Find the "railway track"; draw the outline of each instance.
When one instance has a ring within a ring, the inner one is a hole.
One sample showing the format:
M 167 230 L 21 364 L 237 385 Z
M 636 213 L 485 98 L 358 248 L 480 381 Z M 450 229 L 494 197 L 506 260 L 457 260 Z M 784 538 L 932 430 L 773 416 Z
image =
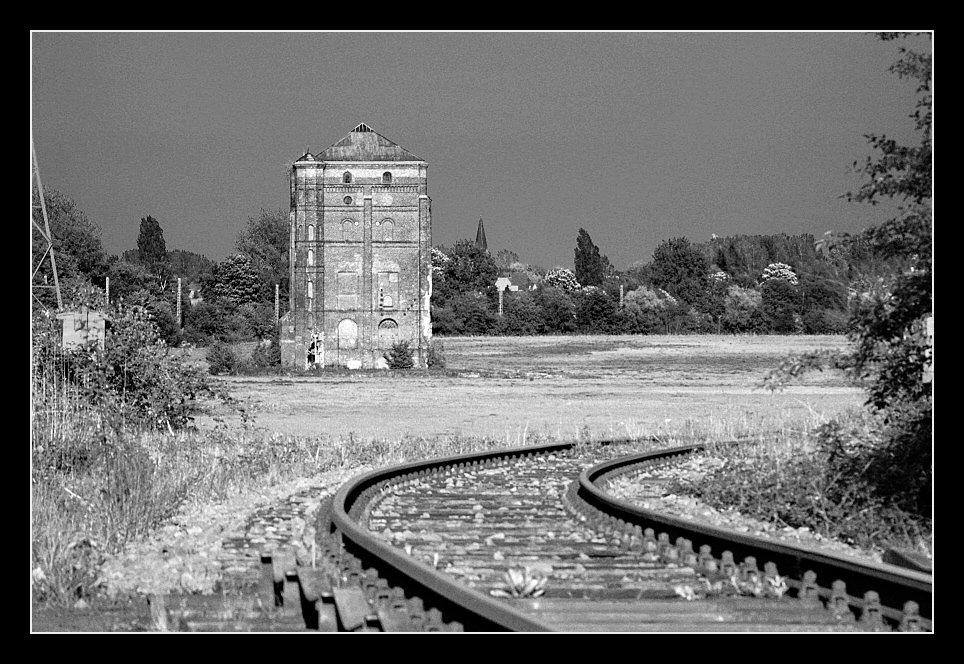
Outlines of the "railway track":
M 345 484 L 318 509 L 311 559 L 284 546 L 263 556 L 253 592 L 234 597 L 186 599 L 160 606 L 157 613 L 175 629 L 372 631 L 931 631 L 931 576 L 886 565 L 871 565 L 702 525 L 644 510 L 606 495 L 604 487 L 609 478 L 669 463 L 701 448 L 697 445 L 639 455 L 629 440 L 592 444 L 557 444 L 482 453 L 409 464 L 367 473 Z

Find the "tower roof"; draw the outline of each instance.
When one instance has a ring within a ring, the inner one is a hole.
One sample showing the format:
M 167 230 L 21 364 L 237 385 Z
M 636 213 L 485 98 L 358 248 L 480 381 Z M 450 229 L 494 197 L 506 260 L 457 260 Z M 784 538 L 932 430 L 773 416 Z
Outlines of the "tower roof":
M 317 161 L 422 161 L 423 160 L 373 130 L 366 123 L 360 123 L 345 137 L 314 157 Z
M 483 221 L 480 216 L 475 243 L 477 246 L 487 251 L 487 243 L 484 228 Z

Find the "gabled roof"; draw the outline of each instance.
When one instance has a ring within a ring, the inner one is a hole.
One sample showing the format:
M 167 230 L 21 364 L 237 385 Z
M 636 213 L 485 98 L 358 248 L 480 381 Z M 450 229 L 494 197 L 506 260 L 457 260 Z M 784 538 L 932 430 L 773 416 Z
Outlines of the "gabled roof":
M 324 151 L 314 156 L 317 161 L 423 161 L 423 160 L 373 130 L 363 122 L 357 126 L 345 137 Z

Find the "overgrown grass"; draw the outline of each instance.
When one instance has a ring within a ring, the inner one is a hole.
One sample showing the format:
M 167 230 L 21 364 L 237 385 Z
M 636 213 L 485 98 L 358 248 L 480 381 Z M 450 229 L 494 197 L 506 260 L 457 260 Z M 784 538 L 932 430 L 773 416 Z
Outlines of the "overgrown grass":
M 875 490 L 870 459 L 883 444 L 885 424 L 881 419 L 863 411 L 853 411 L 830 422 L 815 418 L 766 436 L 755 436 L 742 445 L 711 446 L 707 454 L 717 460 L 698 481 L 678 480 L 666 488 L 671 492 L 691 495 L 718 509 L 733 508 L 748 516 L 768 521 L 778 526 L 806 527 L 826 538 L 841 540 L 867 550 L 881 551 L 889 547 L 910 548 L 929 555 L 931 548 L 931 521 Z
M 110 555 L 121 551 L 126 544 L 143 536 L 186 507 L 216 503 L 243 492 L 336 469 L 388 465 L 408 461 L 504 447 L 506 441 L 456 437 L 436 439 L 406 437 L 400 440 L 305 438 L 269 432 L 249 424 L 232 430 L 225 427 L 205 432 L 186 430 L 166 433 L 139 429 L 83 402 L 65 385 L 40 380 L 34 381 L 32 411 L 33 469 L 31 510 L 33 591 L 35 600 L 67 605 L 96 595 L 98 570 Z M 541 443 L 531 437 L 518 443 Z

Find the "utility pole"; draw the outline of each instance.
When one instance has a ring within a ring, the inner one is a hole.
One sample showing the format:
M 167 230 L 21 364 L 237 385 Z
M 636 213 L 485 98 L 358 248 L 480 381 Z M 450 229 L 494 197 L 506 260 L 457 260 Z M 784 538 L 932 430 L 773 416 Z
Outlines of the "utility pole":
M 178 276 L 177 283 L 177 317 L 178 325 L 179 329 L 183 329 L 182 308 L 182 278 Z
M 276 283 L 275 288 L 275 303 L 274 308 L 276 327 L 279 323 L 280 319 L 280 285 Z
M 40 204 L 33 203 L 31 213 L 31 225 L 41 236 L 46 243 L 44 254 L 32 269 L 31 288 L 52 288 L 49 284 L 34 284 L 33 281 L 43 264 L 44 260 L 49 256 L 54 282 L 52 287 L 56 291 L 57 308 L 59 312 L 63 307 L 54 250 L 52 234 L 50 230 L 48 217 L 45 205 L 44 196 L 32 134 L 31 137 L 32 179 L 32 185 L 36 186 Z M 44 227 L 42 228 L 38 222 L 36 211 L 39 207 Z

